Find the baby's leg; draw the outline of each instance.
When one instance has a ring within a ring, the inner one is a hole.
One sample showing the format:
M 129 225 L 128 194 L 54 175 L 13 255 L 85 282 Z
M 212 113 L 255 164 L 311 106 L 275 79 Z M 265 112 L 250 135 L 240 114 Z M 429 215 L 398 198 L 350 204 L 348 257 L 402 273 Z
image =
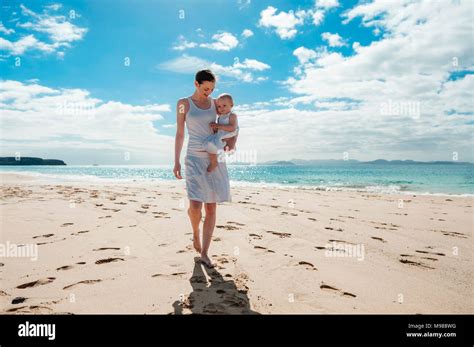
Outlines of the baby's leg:
M 237 136 L 233 136 L 233 137 L 225 139 L 223 140 L 227 143 L 226 144 L 224 148 L 225 151 L 231 151 L 235 149 L 236 139 L 237 141 Z
M 205 140 L 202 145 L 204 150 L 208 153 L 209 161 L 210 159 L 210 164 L 208 165 L 207 172 L 211 172 L 212 171 L 218 166 L 218 162 L 217 153 L 218 149 L 214 142 L 212 138 Z
M 212 172 L 218 165 L 217 154 L 209 153 L 208 153 L 209 155 L 210 163 L 207 169 L 207 172 Z

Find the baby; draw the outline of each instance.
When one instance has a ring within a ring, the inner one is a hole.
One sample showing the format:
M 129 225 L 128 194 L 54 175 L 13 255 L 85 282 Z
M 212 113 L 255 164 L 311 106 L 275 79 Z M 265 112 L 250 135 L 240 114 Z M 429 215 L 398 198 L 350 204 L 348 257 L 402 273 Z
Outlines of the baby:
M 210 123 L 211 128 L 216 132 L 206 138 L 203 143 L 203 147 L 209 154 L 210 163 L 207 169 L 208 172 L 212 172 L 218 165 L 217 152 L 225 149 L 230 150 L 234 149 L 236 139 L 239 130 L 237 120 L 237 116 L 232 112 L 233 102 L 233 97 L 229 94 L 220 94 L 216 100 L 218 117 L 217 123 Z

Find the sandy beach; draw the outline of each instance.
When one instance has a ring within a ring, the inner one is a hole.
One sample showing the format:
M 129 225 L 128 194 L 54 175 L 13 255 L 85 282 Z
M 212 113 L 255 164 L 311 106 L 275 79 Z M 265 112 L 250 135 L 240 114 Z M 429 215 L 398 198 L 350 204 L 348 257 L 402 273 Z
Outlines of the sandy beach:
M 217 268 L 210 270 L 195 262 L 198 254 L 193 250 L 184 181 L 119 183 L 55 182 L 24 175 L 1 173 L 1 241 L 3 254 L 0 260 L 0 310 L 2 314 L 41 313 L 76 314 L 91 313 L 186 314 L 193 313 L 272 314 L 287 313 L 470 313 L 474 312 L 473 291 L 473 197 L 420 195 L 385 195 L 362 192 L 306 190 L 289 188 L 232 187 L 232 203 L 219 204 L 217 223 L 210 252 Z

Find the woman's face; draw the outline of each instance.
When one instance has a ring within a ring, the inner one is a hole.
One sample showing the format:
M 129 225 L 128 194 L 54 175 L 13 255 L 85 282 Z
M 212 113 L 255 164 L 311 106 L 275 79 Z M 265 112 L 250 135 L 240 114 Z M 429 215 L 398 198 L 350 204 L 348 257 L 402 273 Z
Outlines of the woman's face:
M 196 89 L 199 95 L 205 98 L 207 98 L 213 91 L 215 87 L 215 82 L 205 81 L 201 84 L 199 84 L 196 80 L 195 83 Z

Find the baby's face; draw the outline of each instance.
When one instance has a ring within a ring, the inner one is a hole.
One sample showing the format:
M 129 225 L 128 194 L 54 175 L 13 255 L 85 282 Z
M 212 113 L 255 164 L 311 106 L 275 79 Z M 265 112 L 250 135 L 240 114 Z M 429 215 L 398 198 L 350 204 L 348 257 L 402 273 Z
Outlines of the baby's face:
M 228 98 L 220 98 L 216 100 L 217 106 L 217 110 L 219 114 L 225 114 L 230 112 L 233 106 L 231 100 Z

